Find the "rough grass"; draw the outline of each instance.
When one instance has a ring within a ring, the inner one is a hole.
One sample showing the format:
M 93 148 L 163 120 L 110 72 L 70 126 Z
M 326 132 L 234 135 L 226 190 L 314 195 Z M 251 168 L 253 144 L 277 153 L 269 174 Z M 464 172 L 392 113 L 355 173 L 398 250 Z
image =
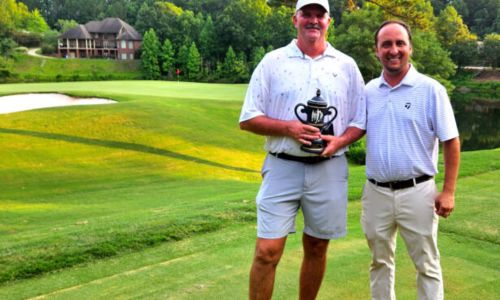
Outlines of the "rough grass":
M 14 60 L 11 64 L 11 74 L 8 78 L 4 78 L 3 81 L 12 82 L 42 82 L 65 81 L 114 80 L 141 79 L 140 60 L 129 60 L 125 61 L 119 60 L 97 59 L 72 59 L 35 57 L 25 54 L 19 54 L 14 57 Z

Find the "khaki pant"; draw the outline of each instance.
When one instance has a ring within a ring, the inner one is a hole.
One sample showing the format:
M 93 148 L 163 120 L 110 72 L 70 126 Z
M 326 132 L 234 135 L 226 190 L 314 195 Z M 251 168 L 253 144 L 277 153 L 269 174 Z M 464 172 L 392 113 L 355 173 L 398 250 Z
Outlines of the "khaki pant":
M 395 299 L 394 285 L 395 279 L 395 262 L 396 232 L 399 231 L 406 245 L 409 254 L 417 270 L 417 277 L 418 299 L 438 300 L 443 298 L 443 285 L 437 241 L 438 217 L 434 210 L 434 200 L 437 192 L 434 180 L 430 180 L 407 189 L 395 190 L 377 186 L 366 180 L 363 192 L 361 223 L 372 254 L 372 260 L 370 272 L 372 299 L 379 299 L 384 300 Z

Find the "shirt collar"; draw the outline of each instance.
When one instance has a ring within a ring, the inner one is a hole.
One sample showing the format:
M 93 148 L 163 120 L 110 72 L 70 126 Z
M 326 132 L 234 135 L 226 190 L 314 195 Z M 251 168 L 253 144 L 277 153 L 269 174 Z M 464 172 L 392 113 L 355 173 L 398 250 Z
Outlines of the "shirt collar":
M 296 57 L 305 58 L 306 56 L 299 48 L 297 45 L 297 39 L 294 39 L 288 44 L 287 49 L 287 53 L 288 57 Z M 330 43 L 326 41 L 326 46 L 325 50 L 322 55 L 316 58 L 316 59 L 321 58 L 325 56 L 335 57 L 335 49 Z
M 380 77 L 379 86 L 380 87 L 384 85 L 394 89 L 398 87 L 403 85 L 408 86 L 413 86 L 415 85 L 417 81 L 418 73 L 415 67 L 411 64 L 410 63 L 410 67 L 407 73 L 398 85 L 391 87 L 386 81 L 383 75 L 383 70 Z

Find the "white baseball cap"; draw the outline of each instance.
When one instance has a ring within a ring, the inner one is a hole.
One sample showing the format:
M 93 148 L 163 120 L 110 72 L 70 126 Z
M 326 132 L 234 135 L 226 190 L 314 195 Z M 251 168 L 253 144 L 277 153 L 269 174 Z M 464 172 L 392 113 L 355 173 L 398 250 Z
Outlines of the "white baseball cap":
M 296 6 L 296 11 L 300 10 L 302 8 L 307 5 L 316 4 L 322 6 L 327 12 L 327 13 L 331 12 L 329 10 L 329 4 L 328 0 L 298 0 Z

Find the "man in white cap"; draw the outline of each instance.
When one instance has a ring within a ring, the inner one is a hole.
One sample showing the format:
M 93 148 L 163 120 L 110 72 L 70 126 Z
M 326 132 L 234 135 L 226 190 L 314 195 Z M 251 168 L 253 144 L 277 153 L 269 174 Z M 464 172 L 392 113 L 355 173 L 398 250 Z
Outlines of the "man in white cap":
M 363 94 L 364 82 L 354 59 L 333 48 L 325 39 L 330 22 L 328 0 L 310 1 L 299 0 L 296 6 L 293 23 L 297 31 L 297 38 L 288 45 L 266 54 L 255 70 L 250 81 L 240 117 L 240 129 L 267 136 L 265 148 L 268 153 L 262 168 L 263 181 L 257 196 L 257 238 L 254 258 L 250 273 L 250 299 L 270 299 L 273 291 L 276 268 L 282 255 L 288 234 L 295 232 L 295 220 L 300 208 L 304 217 L 303 244 L 304 254 L 300 277 L 300 299 L 316 299 L 326 269 L 326 256 L 329 240 L 346 235 L 347 181 L 347 161 L 344 154 L 348 145 L 360 138 L 364 133 L 366 117 Z M 338 115 L 333 121 L 333 131 L 321 132 L 318 128 L 301 123 L 294 114 L 296 105 L 314 97 L 319 88 L 323 99 L 338 110 Z M 320 138 L 328 143 L 321 155 L 308 153 L 301 150 L 301 145 L 310 145 L 311 141 Z

